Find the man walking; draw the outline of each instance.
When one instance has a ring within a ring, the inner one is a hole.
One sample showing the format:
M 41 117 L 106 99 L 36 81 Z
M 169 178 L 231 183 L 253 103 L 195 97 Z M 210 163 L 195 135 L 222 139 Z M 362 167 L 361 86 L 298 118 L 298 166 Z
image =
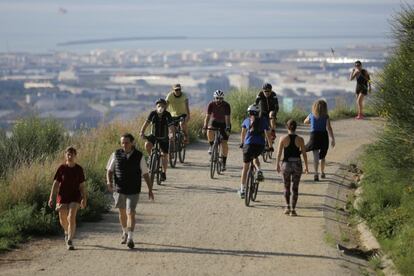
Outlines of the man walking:
M 154 200 L 152 189 L 152 184 L 148 173 L 148 169 L 143 157 L 143 153 L 136 149 L 133 143 L 135 138 L 129 132 L 121 136 L 121 148 L 115 151 L 111 156 L 106 167 L 107 171 L 107 184 L 109 192 L 113 192 L 113 196 L 115 200 L 115 207 L 119 209 L 119 219 L 123 231 L 121 240 L 121 244 L 126 244 L 130 249 L 134 248 L 133 233 L 135 226 L 135 210 L 139 199 L 139 195 L 141 191 L 141 177 L 143 176 L 148 187 L 150 200 Z

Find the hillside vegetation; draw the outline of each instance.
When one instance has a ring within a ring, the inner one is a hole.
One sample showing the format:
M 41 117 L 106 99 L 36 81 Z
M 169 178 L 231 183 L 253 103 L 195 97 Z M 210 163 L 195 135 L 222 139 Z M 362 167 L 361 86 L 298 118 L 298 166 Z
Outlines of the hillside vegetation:
M 414 11 L 411 6 L 404 6 L 401 12 L 396 16 L 393 26 L 393 33 L 397 45 L 382 74 L 376 93 L 374 104 L 376 109 L 386 121 L 386 126 L 381 134 L 378 142 L 368 147 L 362 159 L 364 175 L 362 182 L 363 191 L 363 202 L 358 214 L 366 220 L 378 238 L 383 248 L 390 254 L 399 270 L 404 275 L 414 275 L 414 141 L 413 137 L 414 131 Z

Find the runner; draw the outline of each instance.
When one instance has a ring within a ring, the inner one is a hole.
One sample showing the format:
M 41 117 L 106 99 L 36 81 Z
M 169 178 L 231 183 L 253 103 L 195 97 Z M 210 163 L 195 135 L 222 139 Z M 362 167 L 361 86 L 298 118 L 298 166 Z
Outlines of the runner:
M 319 175 L 318 171 L 319 163 L 319 159 L 321 162 L 321 178 L 325 178 L 325 165 L 326 161 L 325 159 L 329 146 L 329 141 L 328 132 L 331 139 L 331 146 L 334 147 L 335 145 L 335 140 L 329 117 L 328 112 L 327 103 L 323 100 L 316 100 L 313 104 L 311 113 L 307 117 L 304 121 L 305 124 L 310 124 L 311 128 L 310 139 L 306 146 L 306 151 L 313 151 L 314 161 L 314 181 L 319 181 Z
M 134 147 L 134 138 L 131 134 L 127 133 L 121 136 L 121 148 L 115 151 L 111 156 L 106 167 L 107 173 L 107 181 L 108 191 L 112 193 L 115 200 L 115 207 L 119 209 L 119 219 L 123 231 L 121 239 L 121 244 L 126 244 L 130 249 L 134 248 L 133 233 L 135 226 L 135 210 L 139 199 L 139 195 L 141 191 L 141 177 L 143 176 L 148 187 L 150 200 L 154 200 L 154 196 L 152 190 L 152 184 L 148 173 L 148 169 L 142 153 Z
M 355 79 L 356 79 L 356 99 L 358 115 L 354 118 L 358 119 L 362 119 L 364 118 L 363 111 L 364 99 L 367 94 L 371 92 L 371 83 L 370 76 L 367 70 L 362 68 L 362 64 L 361 61 L 357 60 L 353 69 L 350 75 L 350 79 L 351 81 Z
M 181 127 L 184 132 L 184 143 L 189 143 L 188 129 L 187 125 L 190 119 L 189 101 L 187 95 L 182 92 L 182 88 L 180 84 L 175 84 L 172 91 L 166 96 L 167 106 L 168 110 L 173 118 L 173 121 L 177 121 L 182 118 L 185 119 L 180 123 Z
M 220 90 L 216 90 L 214 93 L 214 100 L 208 104 L 207 113 L 205 117 L 203 129 L 203 135 L 207 130 L 207 135 L 208 141 L 210 145 L 208 153 L 211 154 L 214 141 L 214 131 L 209 128 L 218 128 L 222 136 L 222 154 L 223 166 L 222 171 L 226 171 L 226 162 L 228 154 L 228 143 L 229 135 L 231 128 L 230 120 L 231 108 L 229 104 L 224 100 L 224 93 Z
M 162 166 L 161 181 L 165 181 L 168 163 L 169 138 L 174 139 L 174 135 L 173 134 L 175 130 L 171 115 L 166 109 L 167 103 L 164 99 L 158 99 L 156 102 L 156 110 L 152 111 L 143 125 L 140 132 L 140 136 L 144 139 L 145 132 L 147 128 L 151 123 L 152 127 L 152 131 L 145 144 L 146 150 L 149 156 L 153 147 L 156 141 L 160 142 L 159 143 L 162 154 Z
M 288 135 L 281 137 L 279 143 L 276 169 L 278 173 L 282 172 L 285 190 L 284 194 L 286 205 L 284 212 L 286 215 L 297 216 L 296 210 L 295 210 L 298 198 L 299 184 L 302 173 L 302 163 L 300 155 L 302 154 L 305 165 L 305 173 L 308 173 L 308 167 L 307 156 L 304 139 L 296 134 L 297 122 L 291 119 L 287 122 L 286 126 L 288 130 Z M 282 153 L 283 151 L 283 158 L 282 167 L 280 164 Z
M 53 207 L 53 198 L 57 192 L 56 209 L 59 213 L 59 220 L 61 225 L 64 230 L 65 242 L 68 250 L 74 250 L 73 240 L 76 232 L 76 217 L 79 207 L 85 208 L 87 204 L 87 196 L 84 184 L 85 178 L 83 168 L 75 162 L 77 152 L 74 147 L 68 147 L 65 151 L 65 164 L 60 165 L 55 175 L 48 203 L 51 208 Z
M 260 107 L 260 117 L 267 118 L 270 120 L 272 143 L 276 137 L 276 131 L 275 133 L 276 125 L 276 116 L 279 110 L 279 106 L 278 99 L 276 93 L 272 90 L 272 86 L 269 82 L 262 85 L 262 91 L 257 95 L 255 103 Z
M 240 189 L 238 192 L 241 198 L 244 198 L 245 194 L 245 189 L 246 183 L 247 173 L 249 169 L 250 162 L 254 159 L 254 163 L 257 171 L 256 177 L 258 181 L 264 181 L 263 171 L 262 173 L 259 160 L 257 157 L 263 152 L 265 145 L 265 141 L 264 137 L 267 136 L 267 140 L 269 145 L 269 150 L 273 151 L 270 135 L 268 120 L 259 117 L 259 108 L 255 105 L 250 105 L 247 110 L 249 117 L 244 120 L 242 124 L 241 137 L 241 142 L 240 146 L 243 150 L 243 165 L 241 177 L 241 182 Z

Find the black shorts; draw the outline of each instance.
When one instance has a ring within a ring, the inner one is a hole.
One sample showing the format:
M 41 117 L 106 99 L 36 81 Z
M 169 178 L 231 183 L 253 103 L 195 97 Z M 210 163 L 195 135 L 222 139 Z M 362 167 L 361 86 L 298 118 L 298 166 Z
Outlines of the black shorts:
M 180 121 L 183 117 L 184 121 L 187 116 L 187 114 L 182 114 L 182 115 L 174 117 L 172 117 L 172 121 L 173 121 L 175 126 L 178 126 L 179 121 Z
M 147 139 L 151 144 L 155 145 L 155 142 L 158 141 L 160 148 L 163 153 L 168 153 L 169 149 L 169 139 L 167 138 L 158 138 L 153 135 L 149 135 Z
M 357 84 L 356 89 L 356 91 L 355 91 L 357 95 L 361 94 L 366 95 L 368 94 L 368 90 L 367 86 L 363 85 L 361 85 Z
M 265 145 L 252 144 L 248 144 L 243 146 L 243 161 L 244 163 L 248 163 L 259 156 L 259 155 L 263 153 L 265 146 Z
M 306 145 L 306 151 L 309 152 L 307 151 L 319 150 L 319 158 L 320 160 L 325 159 L 329 146 L 329 139 L 328 132 L 326 131 L 316 131 L 310 133 L 310 139 L 308 143 Z
M 211 123 L 211 127 L 219 129 L 221 135 L 223 140 L 227 141 L 229 139 L 229 135 L 227 134 L 225 130 L 226 128 L 226 124 L 221 122 L 213 121 Z

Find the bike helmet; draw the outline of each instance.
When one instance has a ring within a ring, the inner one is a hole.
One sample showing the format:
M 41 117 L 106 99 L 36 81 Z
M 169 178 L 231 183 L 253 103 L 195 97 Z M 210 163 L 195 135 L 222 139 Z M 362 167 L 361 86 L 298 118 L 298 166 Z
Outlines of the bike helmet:
M 262 87 L 263 90 L 272 90 L 272 85 L 269 83 L 264 83 Z
M 223 98 L 224 96 L 224 95 L 223 91 L 219 90 L 216 90 L 214 93 L 214 98 Z
M 253 104 L 248 107 L 247 112 L 257 114 L 259 113 L 259 107 L 257 105 Z
M 166 105 L 167 103 L 165 99 L 160 98 L 156 101 L 156 105 L 159 104 L 161 104 Z

